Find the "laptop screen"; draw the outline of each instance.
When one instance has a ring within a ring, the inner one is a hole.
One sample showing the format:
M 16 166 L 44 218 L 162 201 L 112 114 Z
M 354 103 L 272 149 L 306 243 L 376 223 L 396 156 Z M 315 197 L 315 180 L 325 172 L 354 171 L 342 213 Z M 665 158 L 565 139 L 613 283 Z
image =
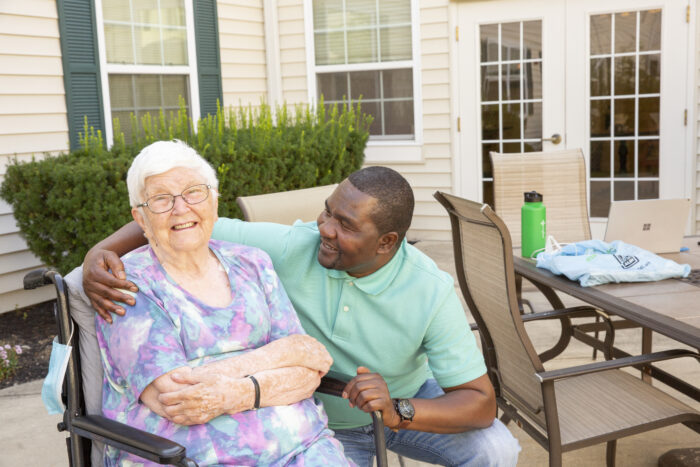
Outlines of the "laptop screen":
M 606 242 L 621 240 L 627 243 L 635 245 L 654 253 L 666 253 L 679 252 L 687 223 L 691 204 L 689 199 L 674 199 L 660 200 L 649 200 L 615 201 L 611 203 L 605 237 Z

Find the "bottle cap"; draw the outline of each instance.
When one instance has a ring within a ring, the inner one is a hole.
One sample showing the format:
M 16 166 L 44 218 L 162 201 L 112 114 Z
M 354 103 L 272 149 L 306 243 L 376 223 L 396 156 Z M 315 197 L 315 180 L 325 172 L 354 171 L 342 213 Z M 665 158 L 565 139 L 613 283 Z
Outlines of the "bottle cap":
M 528 192 L 524 192 L 524 201 L 527 202 L 542 202 L 543 200 L 543 195 L 535 191 L 532 191 Z

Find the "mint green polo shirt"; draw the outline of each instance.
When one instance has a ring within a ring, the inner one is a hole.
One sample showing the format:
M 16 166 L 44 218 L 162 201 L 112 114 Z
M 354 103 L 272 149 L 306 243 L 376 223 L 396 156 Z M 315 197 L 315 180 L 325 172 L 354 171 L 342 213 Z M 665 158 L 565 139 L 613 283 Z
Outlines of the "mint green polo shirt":
M 404 241 L 391 261 L 372 274 L 357 279 L 342 271 L 326 269 L 316 261 L 320 238 L 316 223 L 297 223 L 291 226 L 268 223 L 249 223 L 234 219 L 221 219 L 214 225 L 213 238 L 258 247 L 268 253 L 306 332 L 325 345 L 334 360 L 331 370 L 354 376 L 358 366 L 364 366 L 384 377 L 392 397 L 404 398 L 413 397 L 431 373 L 442 387 L 452 387 L 471 381 L 485 374 L 486 368 L 449 274 L 440 270 L 430 258 Z M 316 393 L 323 400 L 331 429 L 347 429 L 372 423 L 370 416 L 358 409 L 349 407 L 348 400 Z

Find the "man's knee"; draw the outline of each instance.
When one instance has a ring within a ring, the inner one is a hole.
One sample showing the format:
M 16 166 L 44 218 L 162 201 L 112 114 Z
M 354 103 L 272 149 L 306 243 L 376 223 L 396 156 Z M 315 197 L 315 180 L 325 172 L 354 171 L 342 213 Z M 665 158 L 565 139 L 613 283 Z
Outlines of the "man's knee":
M 488 449 L 484 449 L 486 459 L 483 465 L 503 467 L 516 465 L 519 453 L 521 449 L 518 441 L 503 423 L 496 419 L 490 427 L 483 430 L 483 445 L 488 446 Z

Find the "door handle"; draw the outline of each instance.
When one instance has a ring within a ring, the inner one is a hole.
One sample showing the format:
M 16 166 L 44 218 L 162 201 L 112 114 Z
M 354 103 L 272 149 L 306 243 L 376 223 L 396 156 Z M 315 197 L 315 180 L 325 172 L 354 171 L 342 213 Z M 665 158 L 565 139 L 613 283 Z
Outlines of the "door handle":
M 560 143 L 562 139 L 560 134 L 556 133 L 555 133 L 549 138 L 541 138 L 542 143 L 543 142 L 547 141 L 551 142 L 555 145 L 559 144 Z

